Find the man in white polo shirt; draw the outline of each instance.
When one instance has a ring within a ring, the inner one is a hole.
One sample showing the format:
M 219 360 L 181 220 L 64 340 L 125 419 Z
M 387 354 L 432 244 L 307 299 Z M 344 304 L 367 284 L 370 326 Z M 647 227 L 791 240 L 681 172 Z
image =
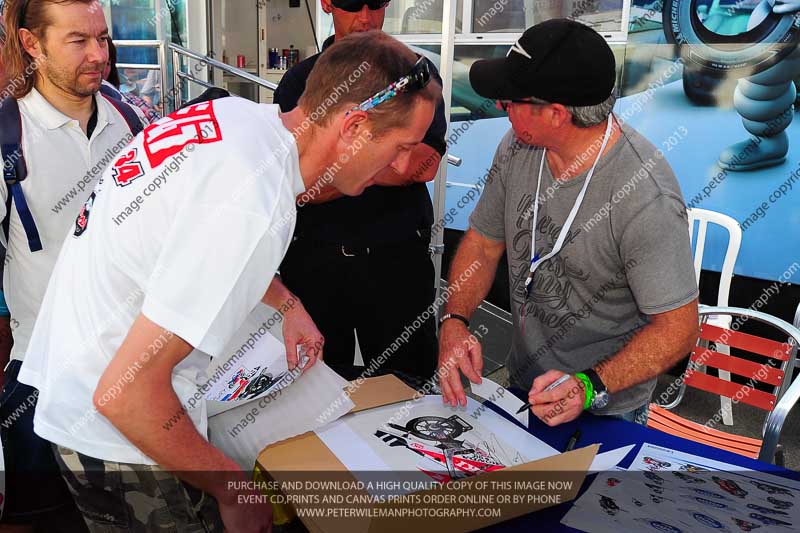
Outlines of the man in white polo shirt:
M 239 504 L 241 492 L 230 488 L 227 482 L 248 480 L 237 464 L 207 442 L 205 403 L 188 402 L 205 382 L 209 356 L 217 357 L 258 301 L 283 309 L 293 296 L 273 277 L 293 235 L 297 195 L 327 182 L 346 195 L 359 195 L 376 174 L 389 167 L 402 173 L 431 122 L 440 90 L 426 66 L 407 47 L 383 33 L 355 35 L 333 45 L 318 63 L 297 109 L 280 115 L 278 106 L 257 104 L 238 98 L 225 98 L 191 105 L 147 128 L 106 171 L 78 217 L 51 279 L 19 379 L 41 390 L 35 418 L 35 432 L 58 446 L 58 459 L 86 521 L 92 531 L 222 531 L 268 531 L 272 520 L 270 504 Z M 315 327 L 297 302 L 282 325 L 301 332 L 298 342 L 314 355 Z M 366 61 L 370 72 L 350 85 L 348 93 L 335 92 L 341 75 L 361 69 Z
M 54 460 L 51 445 L 33 434 L 33 417 L 38 391 L 16 381 L 55 261 L 70 227 L 105 168 L 125 147 L 146 121 L 126 104 L 111 101 L 99 92 L 104 67 L 108 57 L 108 30 L 100 3 L 87 0 L 59 3 L 47 0 L 11 1 L 5 3 L 4 17 L 8 40 L 2 50 L 4 69 L 0 130 L 4 177 L 25 178 L 16 185 L 0 183 L 0 215 L 8 241 L 3 287 L 13 326 L 13 347 L 0 402 L 0 421 L 7 468 L 7 497 L 3 523 L 53 527 L 58 524 L 65 528 L 70 508 L 78 523 L 83 524 Z

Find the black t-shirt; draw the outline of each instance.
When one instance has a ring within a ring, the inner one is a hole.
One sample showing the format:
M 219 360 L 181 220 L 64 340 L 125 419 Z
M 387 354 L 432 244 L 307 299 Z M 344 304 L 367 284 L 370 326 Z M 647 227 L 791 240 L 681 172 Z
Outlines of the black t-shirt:
M 299 238 L 357 247 L 364 247 L 411 240 L 418 230 L 428 230 L 433 223 L 433 209 L 427 186 L 421 182 L 400 187 L 369 186 L 359 197 L 345 197 L 321 204 L 309 204 L 299 208 L 295 233 Z M 320 54 L 316 54 L 298 64 L 286 73 L 274 93 L 274 102 L 278 104 L 284 113 L 296 107 L 298 101 L 305 89 L 307 79 Z M 423 140 L 443 156 L 446 149 L 445 138 L 447 127 L 444 110 L 444 102 L 440 99 L 433 121 Z M 322 54 L 333 42 L 333 36 L 324 41 Z M 438 72 L 431 63 L 431 69 L 437 79 L 441 82 Z

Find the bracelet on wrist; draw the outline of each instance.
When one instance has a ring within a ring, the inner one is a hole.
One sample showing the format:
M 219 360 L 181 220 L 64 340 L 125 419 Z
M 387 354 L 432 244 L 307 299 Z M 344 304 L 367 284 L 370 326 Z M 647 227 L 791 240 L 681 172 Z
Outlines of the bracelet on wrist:
M 440 328 L 445 321 L 451 319 L 455 319 L 460 321 L 464 323 L 468 329 L 470 324 L 468 319 L 461 315 L 454 313 L 447 313 L 440 318 L 439 323 Z
M 587 410 L 591 407 L 592 401 L 594 397 L 594 388 L 588 376 L 582 373 L 576 373 L 575 376 L 578 379 L 584 384 L 585 392 L 585 400 L 583 410 Z

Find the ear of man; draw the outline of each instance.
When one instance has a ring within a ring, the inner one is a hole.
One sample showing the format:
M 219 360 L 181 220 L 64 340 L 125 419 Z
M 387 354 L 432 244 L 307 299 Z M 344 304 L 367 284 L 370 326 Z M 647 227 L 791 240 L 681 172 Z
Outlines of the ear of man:
M 343 117 L 340 125 L 339 132 L 340 138 L 349 145 L 365 132 L 369 127 L 369 118 L 367 112 L 359 110 L 346 112 Z
M 19 33 L 19 37 L 23 47 L 24 51 L 30 55 L 35 60 L 45 55 L 42 41 L 32 32 L 25 28 L 20 28 Z
M 548 105 L 548 110 L 551 115 L 551 125 L 554 127 L 560 127 L 566 124 L 571 123 L 571 114 L 564 105 L 556 103 Z

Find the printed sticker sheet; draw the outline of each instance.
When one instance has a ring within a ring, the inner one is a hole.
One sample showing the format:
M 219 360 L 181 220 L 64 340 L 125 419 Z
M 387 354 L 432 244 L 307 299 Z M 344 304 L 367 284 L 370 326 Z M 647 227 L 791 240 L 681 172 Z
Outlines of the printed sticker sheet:
M 265 333 L 249 350 L 241 349 L 211 375 L 209 379 L 210 387 L 205 397 L 208 401 L 219 402 L 244 402 L 262 398 L 289 385 L 299 376 L 300 372 L 289 372 L 284 345 L 269 333 Z M 304 366 L 308 358 L 302 355 L 300 367 Z
M 768 474 L 762 473 L 645 443 L 628 471 L 618 470 L 599 474 L 587 492 L 578 499 L 562 521 L 565 525 L 588 532 L 653 531 L 674 533 L 687 532 L 710 532 L 733 533 L 752 531 L 764 532 L 800 530 L 800 483 Z

